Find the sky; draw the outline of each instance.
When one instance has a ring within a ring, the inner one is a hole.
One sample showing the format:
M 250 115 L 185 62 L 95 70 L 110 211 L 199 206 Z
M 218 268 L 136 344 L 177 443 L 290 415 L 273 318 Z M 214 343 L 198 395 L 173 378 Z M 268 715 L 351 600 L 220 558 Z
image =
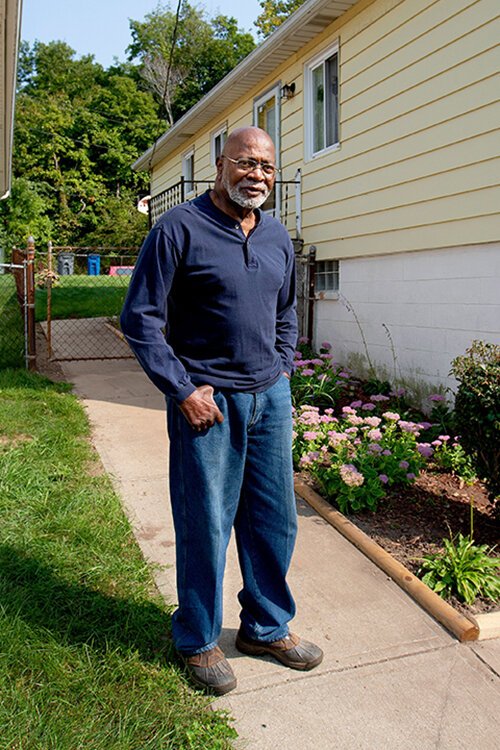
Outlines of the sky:
M 23 0 L 22 39 L 32 42 L 37 39 L 43 42 L 58 40 L 66 41 L 79 55 L 93 54 L 97 62 L 108 68 L 113 62 L 115 57 L 120 61 L 126 60 L 125 50 L 131 41 L 128 19 L 141 20 L 158 5 L 158 0 Z M 192 0 L 191 4 L 204 7 L 210 17 L 220 13 L 237 18 L 240 27 L 255 34 L 254 22 L 261 10 L 258 0 Z M 176 4 L 175 0 L 171 0 L 170 6 L 175 12 Z

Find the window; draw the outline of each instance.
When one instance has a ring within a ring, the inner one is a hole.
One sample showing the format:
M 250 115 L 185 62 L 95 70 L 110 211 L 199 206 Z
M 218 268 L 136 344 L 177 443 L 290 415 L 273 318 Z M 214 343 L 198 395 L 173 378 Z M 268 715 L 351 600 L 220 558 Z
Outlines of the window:
M 226 124 L 220 128 L 213 133 L 211 137 L 211 152 L 212 164 L 216 165 L 215 164 L 217 159 L 221 154 L 225 143 L 227 139 L 227 126 Z
M 315 268 L 315 292 L 338 292 L 339 288 L 339 260 L 326 260 L 324 261 L 317 261 Z
M 182 162 L 182 175 L 184 179 L 185 183 L 185 194 L 188 195 L 194 192 L 194 149 L 192 149 L 183 155 Z
M 276 153 L 276 165 L 280 168 L 280 85 L 277 85 L 254 101 L 254 109 L 253 124 L 263 129 L 269 134 L 273 141 Z M 279 218 L 280 212 L 280 185 L 279 178 L 273 189 L 262 207 L 263 210 Z
M 312 157 L 338 144 L 339 140 L 338 109 L 338 47 L 334 46 L 306 66 L 306 102 L 308 141 L 308 156 Z

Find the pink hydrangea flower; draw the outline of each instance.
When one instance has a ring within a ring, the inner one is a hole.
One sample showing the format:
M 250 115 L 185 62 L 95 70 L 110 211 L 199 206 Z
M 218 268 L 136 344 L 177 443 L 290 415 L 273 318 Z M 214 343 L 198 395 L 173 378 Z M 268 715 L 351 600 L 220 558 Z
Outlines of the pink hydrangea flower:
M 370 430 L 367 434 L 370 440 L 377 441 L 381 440 L 382 438 L 382 433 L 379 429 L 373 428 L 375 429 Z
M 389 480 L 388 476 L 384 474 L 380 474 L 378 477 L 380 481 L 384 484 L 386 484 L 390 481 Z
M 350 406 L 346 406 L 342 407 L 342 412 L 345 414 L 354 414 L 356 413 L 355 409 Z
M 366 403 L 362 405 L 361 409 L 367 411 L 371 411 L 375 409 L 376 408 L 374 403 Z
M 364 417 L 364 423 L 367 425 L 375 428 L 379 426 L 382 420 L 379 417 L 375 416 Z
M 313 431 L 306 431 L 303 433 L 303 437 L 307 440 L 308 440 L 312 441 L 317 439 L 320 434 L 320 433 Z
M 327 341 L 324 341 L 320 344 L 320 348 L 324 349 L 328 351 L 332 348 L 332 344 L 331 343 Z
M 440 440 L 443 442 L 447 442 L 450 440 L 450 436 L 448 435 L 439 435 L 438 438 Z
M 344 483 L 351 487 L 357 486 L 361 486 L 364 481 L 364 477 L 357 469 L 353 464 L 344 464 L 339 468 L 340 475 Z
M 392 455 L 392 453 L 389 449 L 385 449 L 382 451 L 382 455 L 388 456 Z
M 302 375 L 306 376 L 310 376 L 314 375 L 314 370 L 313 370 L 309 368 L 304 368 L 301 373 Z
M 301 344 L 306 344 L 310 341 L 309 340 L 307 336 L 302 336 L 298 339 L 298 343 Z
M 357 400 L 352 402 L 351 401 L 350 407 L 354 409 L 361 407 L 363 402 L 361 400 Z
M 348 414 L 347 419 L 348 422 L 353 425 L 360 425 L 364 423 L 364 421 L 362 417 L 358 416 L 355 414 Z
M 411 481 L 415 480 L 416 476 L 414 473 L 407 473 L 406 478 L 410 481 Z
M 386 396 L 382 394 L 375 394 L 370 396 L 370 400 L 374 402 L 379 402 L 390 401 L 389 397 Z
M 342 371 L 337 374 L 338 377 L 347 379 L 350 377 L 349 373 L 345 372 L 346 371 Z
M 389 421 L 393 421 L 396 422 L 400 420 L 400 416 L 398 413 L 389 411 L 382 414 L 382 417 Z
M 429 395 L 429 400 L 433 402 L 442 402 L 446 399 L 445 398 L 443 395 L 439 394 L 435 393 L 437 394 L 433 394 Z
M 409 466 L 409 462 L 405 460 L 403 460 L 399 462 L 399 467 L 403 469 L 407 469 Z

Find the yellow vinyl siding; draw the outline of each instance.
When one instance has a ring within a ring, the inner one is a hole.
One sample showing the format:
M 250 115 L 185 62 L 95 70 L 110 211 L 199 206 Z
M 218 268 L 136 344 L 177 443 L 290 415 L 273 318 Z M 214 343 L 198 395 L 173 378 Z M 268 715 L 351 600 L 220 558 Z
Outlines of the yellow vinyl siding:
M 458 245 L 471 241 L 481 243 L 500 238 L 498 181 L 499 163 L 493 159 L 499 153 L 498 134 L 492 130 L 500 115 L 498 103 L 500 76 L 493 75 L 498 67 L 498 49 L 493 49 L 500 35 L 497 2 L 488 1 L 452 3 L 439 0 L 435 2 L 408 2 L 400 4 L 359 35 L 364 41 L 355 45 L 356 36 L 347 42 L 341 29 L 341 149 L 307 163 L 304 168 L 303 211 L 303 232 L 307 242 L 317 245 L 317 257 L 321 259 Z M 422 228 L 432 225 L 432 241 Z M 405 10 L 411 18 L 402 25 Z M 395 28 L 385 28 L 390 19 Z
M 283 180 L 292 180 L 298 167 L 302 172 L 302 232 L 306 245 L 316 244 L 318 259 L 340 258 L 496 241 L 500 238 L 498 185 L 500 141 L 495 125 L 500 119 L 498 52 L 500 29 L 499 0 L 363 0 L 319 34 L 316 39 L 269 75 L 244 98 L 234 104 L 154 169 L 153 190 L 154 194 L 180 180 L 182 152 L 195 145 L 195 179 L 212 179 L 215 169 L 210 163 L 210 134 L 225 120 L 230 131 L 253 122 L 253 101 L 278 82 L 296 84 L 295 97 L 281 102 L 281 160 Z M 340 148 L 305 161 L 305 116 L 304 65 L 338 39 L 340 52 Z M 295 205 L 292 195 L 288 209 Z
M 395 228 L 381 233 L 370 233 L 344 239 L 337 236 L 333 245 L 331 238 L 327 236 L 322 227 L 312 227 L 308 233 L 308 243 L 314 244 L 317 249 L 316 258 L 323 259 L 334 257 L 339 259 L 378 255 L 386 255 L 392 252 L 402 252 L 470 245 L 498 242 L 498 213 L 464 218 L 452 221 L 447 220 L 436 224 L 427 224 L 416 227 Z M 334 245 L 335 250 L 334 256 L 331 249 Z

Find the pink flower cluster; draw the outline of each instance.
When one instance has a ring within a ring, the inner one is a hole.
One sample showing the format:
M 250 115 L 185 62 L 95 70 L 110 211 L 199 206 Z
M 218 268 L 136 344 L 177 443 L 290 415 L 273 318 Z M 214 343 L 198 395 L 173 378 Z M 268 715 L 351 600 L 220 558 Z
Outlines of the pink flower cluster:
M 354 487 L 361 486 L 364 482 L 364 476 L 357 469 L 353 464 L 344 464 L 340 466 L 339 472 L 342 479 L 345 484 L 349 486 Z

